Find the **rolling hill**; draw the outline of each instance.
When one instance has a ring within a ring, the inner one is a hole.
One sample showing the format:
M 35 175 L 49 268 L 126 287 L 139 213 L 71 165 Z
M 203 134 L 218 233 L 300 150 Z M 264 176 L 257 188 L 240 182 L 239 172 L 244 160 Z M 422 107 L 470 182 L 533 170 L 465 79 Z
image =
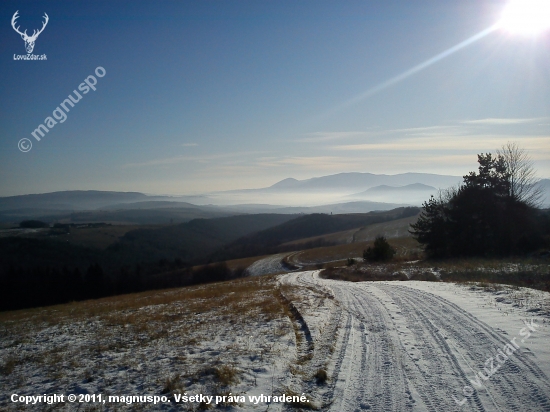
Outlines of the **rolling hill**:
M 186 260 L 192 260 L 204 257 L 225 245 L 241 237 L 293 220 L 296 216 L 288 214 L 258 214 L 254 215 L 241 215 L 209 219 L 195 219 L 186 223 L 154 229 L 139 229 L 128 232 L 116 243 L 111 246 L 110 250 L 124 255 L 139 256 L 143 259 L 158 259 L 162 258 L 173 259 L 177 257 Z
M 305 215 L 265 230 L 245 236 L 223 247 L 211 256 L 212 261 L 235 259 L 251 256 L 277 253 L 281 251 L 294 250 L 292 246 L 281 246 L 295 240 L 320 236 L 326 234 L 341 232 L 349 229 L 358 228 L 382 222 L 389 221 L 419 214 L 419 208 L 399 208 L 386 212 L 372 212 L 364 214 L 342 214 L 338 215 L 316 214 Z M 327 243 L 321 238 L 309 246 L 323 246 Z
M 65 210 L 92 210 L 115 203 L 144 201 L 148 199 L 148 196 L 142 193 L 134 192 L 122 192 L 86 190 L 78 190 L 76 191 L 64 191 L 40 194 L 33 194 L 17 196 L 4 197 L 0 197 L 0 211 L 23 209 Z

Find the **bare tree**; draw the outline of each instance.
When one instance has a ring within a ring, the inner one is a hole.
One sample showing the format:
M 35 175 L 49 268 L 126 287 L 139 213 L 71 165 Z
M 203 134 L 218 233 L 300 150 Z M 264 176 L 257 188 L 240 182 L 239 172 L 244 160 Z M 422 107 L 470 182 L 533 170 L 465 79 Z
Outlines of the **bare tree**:
M 461 184 L 457 184 L 444 189 L 438 189 L 437 195 L 435 197 L 436 199 L 439 203 L 444 204 L 448 203 L 459 193 L 461 186 Z
M 501 149 L 497 150 L 497 155 L 504 159 L 509 181 L 509 194 L 514 199 L 535 208 L 541 206 L 542 193 L 534 167 L 534 163 L 527 153 L 525 149 L 520 148 L 515 142 L 509 142 L 505 145 L 503 145 Z

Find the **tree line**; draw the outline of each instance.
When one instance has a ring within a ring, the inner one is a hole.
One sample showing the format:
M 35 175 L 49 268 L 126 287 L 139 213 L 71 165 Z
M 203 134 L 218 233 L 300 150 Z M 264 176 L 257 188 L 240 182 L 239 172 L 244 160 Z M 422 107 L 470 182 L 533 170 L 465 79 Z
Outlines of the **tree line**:
M 186 286 L 203 283 L 223 281 L 245 276 L 245 270 L 240 268 L 231 270 L 225 262 L 210 264 L 192 268 L 188 266 L 181 267 L 178 263 L 164 262 L 166 272 L 160 273 L 149 273 L 148 268 L 138 264 L 134 268 L 122 267 L 116 272 L 106 270 L 98 263 L 91 263 L 84 272 L 79 268 L 40 266 L 27 267 L 11 265 L 7 267 L 0 266 L 0 310 L 11 310 L 66 303 L 76 301 L 151 290 Z
M 550 232 L 550 218 L 548 212 L 540 209 L 541 191 L 538 186 L 533 164 L 525 150 L 520 148 L 514 143 L 508 143 L 494 155 L 490 153 L 478 155 L 479 170 L 463 177 L 463 183 L 459 186 L 440 193 L 437 197 L 432 196 L 423 206 L 423 210 L 417 222 L 411 225 L 411 234 L 423 245 L 428 256 L 437 258 L 454 257 L 489 256 L 499 257 L 525 254 L 547 246 Z

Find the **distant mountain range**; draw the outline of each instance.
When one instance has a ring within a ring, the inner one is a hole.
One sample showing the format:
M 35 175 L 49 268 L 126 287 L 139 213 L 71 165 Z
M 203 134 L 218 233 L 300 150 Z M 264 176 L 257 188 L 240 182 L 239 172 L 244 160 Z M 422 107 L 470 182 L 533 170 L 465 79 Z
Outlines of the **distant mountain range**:
M 367 173 L 341 173 L 333 175 L 303 180 L 289 178 L 265 188 L 208 193 L 196 196 L 152 196 L 137 192 L 89 191 L 67 191 L 6 197 L 0 197 L 0 221 L 16 222 L 26 218 L 42 217 L 49 221 L 91 222 L 104 221 L 123 223 L 147 223 L 184 222 L 197 217 L 217 217 L 248 213 L 365 213 L 377 210 L 387 210 L 407 205 L 420 205 L 439 189 L 444 189 L 461 183 L 462 177 L 421 173 L 408 173 L 393 175 L 379 175 Z M 550 207 L 550 179 L 541 179 L 540 184 L 543 193 L 542 200 L 544 207 Z
M 462 181 L 463 177 L 422 173 L 407 173 L 392 175 L 365 173 L 340 173 L 333 175 L 325 176 L 302 180 L 291 178 L 284 179 L 268 187 L 255 189 L 236 190 L 212 193 L 210 195 L 222 204 L 262 203 L 281 204 L 296 206 L 306 206 L 328 204 L 335 204 L 349 201 L 351 195 L 355 195 L 377 186 L 403 187 L 410 185 L 422 185 L 434 187 L 434 194 L 439 188 L 444 189 L 456 185 Z M 420 205 L 429 198 L 429 193 L 425 190 L 411 190 L 407 192 L 375 193 L 361 194 L 357 196 L 353 196 L 354 200 L 368 201 L 382 203 Z
M 377 186 L 386 185 L 396 187 L 418 184 L 427 185 L 437 188 L 447 188 L 462 182 L 462 177 L 458 176 L 442 175 L 422 173 L 408 173 L 391 175 L 364 173 L 340 173 L 338 174 L 302 180 L 293 179 L 291 178 L 285 179 L 267 188 L 261 189 L 255 189 L 262 191 L 300 191 L 351 190 L 355 189 L 364 190 Z
M 40 209 L 63 210 L 89 210 L 98 208 L 115 203 L 128 202 L 136 202 L 150 200 L 148 196 L 142 193 L 134 192 L 116 192 L 88 190 L 90 191 L 77 190 L 79 191 L 64 191 L 40 194 L 32 194 L 19 196 L 3 197 L 0 198 L 0 210 L 20 209 L 25 208 Z
M 173 203 L 177 206 L 181 206 L 187 203 L 187 206 L 196 207 L 190 201 L 201 201 L 205 196 L 166 196 L 148 195 L 138 192 L 124 192 L 108 191 L 86 190 L 76 190 L 74 191 L 61 191 L 48 193 L 23 195 L 6 197 L 0 197 L 0 211 L 27 209 L 58 210 L 75 211 L 83 210 L 110 209 L 149 208 L 154 205 L 155 208 L 162 206 L 170 207 L 169 203 Z
M 333 175 L 301 180 L 291 178 L 285 179 L 269 187 L 257 189 L 236 190 L 206 194 L 199 196 L 152 196 L 137 192 L 122 192 L 87 190 L 66 191 L 5 197 L 0 197 L 0 211 L 28 209 L 59 210 L 71 211 L 105 209 L 152 208 L 179 206 L 171 203 L 216 204 L 228 204 L 220 201 L 224 196 L 231 198 L 233 194 L 273 193 L 288 192 L 295 193 L 312 192 L 344 192 L 348 194 L 382 185 L 397 187 L 408 187 L 416 189 L 427 185 L 437 188 L 445 188 L 453 185 L 461 181 L 461 177 L 420 173 L 409 173 L 393 175 L 380 175 L 368 173 L 342 173 Z M 241 203 L 259 203 L 246 201 Z

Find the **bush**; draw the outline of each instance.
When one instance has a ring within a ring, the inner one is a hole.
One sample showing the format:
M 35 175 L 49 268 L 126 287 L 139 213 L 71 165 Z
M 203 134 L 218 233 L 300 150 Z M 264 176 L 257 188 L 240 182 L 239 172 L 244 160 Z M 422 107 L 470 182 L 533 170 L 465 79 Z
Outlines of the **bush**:
M 314 377 L 316 380 L 317 384 L 324 384 L 328 379 L 328 375 L 325 369 L 320 369 L 315 373 Z
M 160 394 L 170 394 L 175 391 L 181 387 L 180 375 L 179 374 L 175 374 L 172 378 L 168 377 L 165 380 L 165 384 L 163 389 Z
M 389 261 L 395 256 L 396 250 L 389 244 L 384 236 L 378 235 L 375 240 L 373 247 L 368 247 L 363 253 L 363 259 L 366 261 Z
M 221 385 L 225 386 L 229 386 L 235 384 L 239 382 L 239 374 L 238 370 L 234 367 L 229 365 L 221 365 L 213 368 L 214 375 L 216 379 Z

